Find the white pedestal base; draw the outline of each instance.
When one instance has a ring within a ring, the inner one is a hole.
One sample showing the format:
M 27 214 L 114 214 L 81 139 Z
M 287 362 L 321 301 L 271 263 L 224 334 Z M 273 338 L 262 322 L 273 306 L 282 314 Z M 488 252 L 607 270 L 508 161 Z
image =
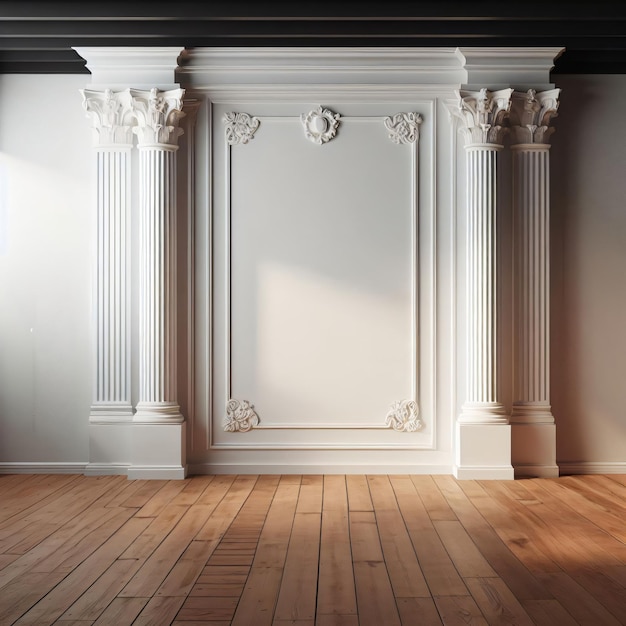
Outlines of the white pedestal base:
M 89 427 L 89 461 L 83 474 L 92 476 L 103 475 L 127 475 L 129 479 L 184 479 L 187 473 L 186 458 L 186 423 L 168 424 L 144 424 L 127 421 L 116 423 L 91 423 Z
M 514 478 L 514 471 L 511 462 L 511 427 L 507 424 L 482 424 L 457 422 L 457 442 L 456 463 L 454 469 L 454 476 L 459 479 L 493 479 L 508 480 Z
M 184 479 L 187 473 L 186 456 L 186 423 L 174 424 L 133 424 L 131 448 L 131 462 L 128 472 L 128 479 Z
M 552 423 L 512 423 L 511 428 L 511 455 L 515 476 L 536 477 L 559 477 L 559 469 L 556 463 L 556 425 Z
M 130 454 L 130 444 L 133 425 L 129 420 L 125 422 L 111 423 L 89 423 L 89 461 L 83 473 L 88 476 L 109 475 L 125 475 L 129 466 Z

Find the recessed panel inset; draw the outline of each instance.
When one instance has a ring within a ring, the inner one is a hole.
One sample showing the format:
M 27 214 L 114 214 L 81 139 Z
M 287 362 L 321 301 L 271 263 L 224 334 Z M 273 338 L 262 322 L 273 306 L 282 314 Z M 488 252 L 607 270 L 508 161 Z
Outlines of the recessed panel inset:
M 256 117 L 254 132 L 247 142 L 224 146 L 223 187 L 215 206 L 215 305 L 221 309 L 224 318 L 216 324 L 216 350 L 223 346 L 216 371 L 212 444 L 216 447 L 394 447 L 419 446 L 424 424 L 419 411 L 417 219 L 416 189 L 417 143 L 394 141 L 384 116 L 344 116 L 332 109 L 338 123 L 332 141 L 314 142 L 306 137 L 301 116 L 256 116 L 248 110 L 250 120 Z

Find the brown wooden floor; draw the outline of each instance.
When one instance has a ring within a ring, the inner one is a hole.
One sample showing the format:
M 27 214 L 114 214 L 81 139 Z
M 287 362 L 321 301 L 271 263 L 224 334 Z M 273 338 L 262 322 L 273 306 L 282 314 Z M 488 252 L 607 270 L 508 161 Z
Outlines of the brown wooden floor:
M 203 476 L 181 481 L 129 481 L 122 477 L 0 475 L 0 624 L 112 625 L 207 624 L 214 626 L 381 626 L 494 624 L 587 625 L 626 625 L 626 476 L 589 476 L 507 481 L 457 481 L 449 476 Z

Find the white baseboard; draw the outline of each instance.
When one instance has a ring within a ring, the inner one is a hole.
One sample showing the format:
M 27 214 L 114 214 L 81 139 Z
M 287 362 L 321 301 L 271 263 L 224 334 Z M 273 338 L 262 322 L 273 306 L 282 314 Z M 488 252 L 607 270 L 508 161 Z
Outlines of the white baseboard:
M 514 480 L 514 471 L 512 466 L 476 466 L 466 465 L 464 466 L 456 466 L 453 473 L 456 478 L 460 480 Z
M 350 464 L 343 465 L 335 464 L 270 464 L 212 463 L 203 463 L 195 464 L 188 465 L 190 475 L 198 475 L 251 474 L 255 475 L 270 474 L 289 474 L 306 475 L 339 474 L 350 475 L 359 474 L 380 475 L 389 474 L 393 475 L 402 474 L 418 474 L 422 475 L 437 474 L 449 475 L 453 472 L 450 466 L 438 465 L 382 465 L 378 466 L 372 465 Z
M 128 464 L 102 463 L 89 463 L 86 467 L 84 473 L 87 476 L 126 475 L 127 475 L 129 466 Z
M 129 480 L 141 479 L 142 480 L 181 480 L 186 478 L 187 474 L 187 466 L 160 466 L 138 465 L 130 465 L 127 470 L 127 475 Z
M 626 474 L 626 462 L 559 462 L 560 474 L 563 475 L 586 474 Z
M 88 464 L 84 463 L 50 462 L 45 463 L 41 462 L 28 463 L 24 462 L 0 462 L 0 474 L 83 474 Z
M 514 474 L 516 478 L 554 478 L 560 475 L 559 467 L 556 465 L 530 465 L 518 464 L 514 466 Z

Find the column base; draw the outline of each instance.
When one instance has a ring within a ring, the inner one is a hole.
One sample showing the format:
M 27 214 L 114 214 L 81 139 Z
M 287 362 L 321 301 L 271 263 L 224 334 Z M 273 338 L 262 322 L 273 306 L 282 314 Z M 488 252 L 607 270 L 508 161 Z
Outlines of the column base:
M 511 424 L 512 431 L 511 435 L 512 461 L 516 477 L 559 477 L 559 469 L 556 463 L 556 424 L 547 422 L 525 422 L 516 421 Z
M 132 431 L 131 454 L 131 463 L 128 469 L 127 475 L 129 479 L 164 479 L 169 480 L 184 479 L 187 473 L 186 454 L 186 423 L 177 423 L 151 424 L 134 423 Z
M 514 471 L 511 462 L 511 426 L 505 423 L 471 423 L 458 420 L 457 425 L 456 462 L 454 469 L 454 476 L 459 479 L 481 479 L 510 480 L 514 478 Z
M 133 421 L 138 423 L 153 424 L 178 424 L 183 422 L 184 418 L 180 411 L 180 407 L 177 403 L 155 402 L 141 402 L 137 404 L 136 412 L 133 417 Z
M 509 424 L 509 419 L 504 406 L 498 402 L 466 402 L 462 408 L 462 412 L 458 420 L 460 423 L 475 424 Z
M 91 406 L 89 418 L 90 423 L 112 423 L 133 421 L 133 407 L 129 404 L 112 404 L 99 404 Z

